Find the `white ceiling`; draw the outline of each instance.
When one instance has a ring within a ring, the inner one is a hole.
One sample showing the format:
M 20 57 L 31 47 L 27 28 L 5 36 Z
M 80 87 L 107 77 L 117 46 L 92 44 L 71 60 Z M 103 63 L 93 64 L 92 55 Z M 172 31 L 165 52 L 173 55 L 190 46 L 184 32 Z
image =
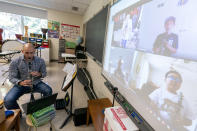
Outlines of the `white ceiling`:
M 53 9 L 56 10 L 60 11 L 69 12 L 81 15 L 83 15 L 90 4 L 92 0 L 4 0 L 12 3 L 24 4 L 26 5 L 35 6 L 41 8 Z M 73 11 L 72 8 L 74 6 L 79 8 L 78 11 Z

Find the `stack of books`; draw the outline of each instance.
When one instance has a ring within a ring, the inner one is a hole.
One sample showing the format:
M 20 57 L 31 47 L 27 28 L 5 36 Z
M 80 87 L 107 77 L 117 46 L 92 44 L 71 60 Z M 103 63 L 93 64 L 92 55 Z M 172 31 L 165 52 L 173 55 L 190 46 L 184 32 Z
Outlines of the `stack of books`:
M 45 124 L 52 120 L 55 116 L 55 109 L 54 105 L 50 105 L 52 106 L 49 106 L 38 111 L 33 113 L 33 114 L 30 115 L 30 117 L 32 121 L 33 125 L 37 127 Z

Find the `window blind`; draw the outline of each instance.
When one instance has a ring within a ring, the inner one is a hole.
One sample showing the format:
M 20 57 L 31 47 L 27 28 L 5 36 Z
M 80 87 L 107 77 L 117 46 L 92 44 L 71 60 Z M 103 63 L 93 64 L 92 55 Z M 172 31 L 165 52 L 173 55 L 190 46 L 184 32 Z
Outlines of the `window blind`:
M 23 5 L 16 4 L 2 1 L 0 1 L 0 11 L 3 12 L 16 14 L 26 16 L 34 17 L 43 19 L 47 19 L 48 15 L 47 11 L 42 9 L 39 9 L 31 7 L 27 7 Z

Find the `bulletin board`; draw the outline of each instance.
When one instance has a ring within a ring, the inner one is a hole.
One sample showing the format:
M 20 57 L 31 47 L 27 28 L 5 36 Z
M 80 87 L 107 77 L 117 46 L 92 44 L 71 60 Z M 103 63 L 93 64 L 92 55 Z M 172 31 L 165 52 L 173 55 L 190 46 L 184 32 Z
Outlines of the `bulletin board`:
M 48 37 L 51 38 L 59 38 L 60 24 L 60 22 L 49 20 L 48 21 Z
M 61 34 L 62 38 L 67 39 L 76 39 L 79 35 L 80 37 L 80 26 L 74 25 L 65 24 L 61 24 Z

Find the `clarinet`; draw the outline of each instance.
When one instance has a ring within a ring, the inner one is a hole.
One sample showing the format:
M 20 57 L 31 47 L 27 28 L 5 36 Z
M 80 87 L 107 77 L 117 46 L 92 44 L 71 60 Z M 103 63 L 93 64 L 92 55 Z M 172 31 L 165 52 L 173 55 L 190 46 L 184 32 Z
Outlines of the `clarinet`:
M 33 76 L 31 75 L 32 69 L 32 62 L 28 62 L 28 66 L 29 66 L 28 70 L 28 74 L 29 78 L 31 81 L 31 87 L 30 85 L 31 91 L 31 99 L 30 100 L 31 102 L 35 100 L 33 93 Z

